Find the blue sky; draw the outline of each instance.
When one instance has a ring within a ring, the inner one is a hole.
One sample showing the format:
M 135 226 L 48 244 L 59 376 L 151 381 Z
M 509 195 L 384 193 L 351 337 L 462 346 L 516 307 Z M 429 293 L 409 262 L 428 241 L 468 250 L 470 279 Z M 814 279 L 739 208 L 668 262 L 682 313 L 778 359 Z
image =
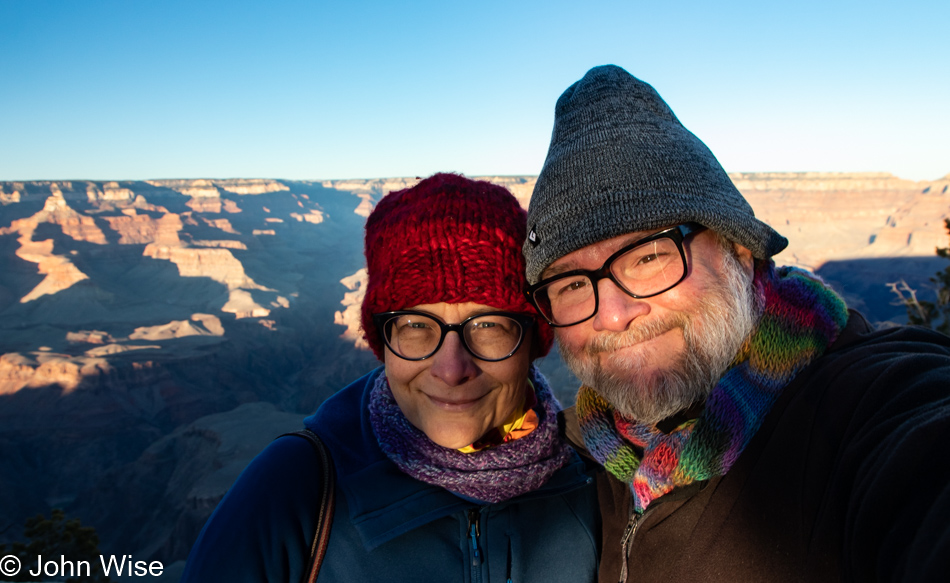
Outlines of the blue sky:
M 270 177 L 292 179 L 326 179 L 422 176 L 444 169 L 474 175 L 538 174 L 548 147 L 556 98 L 592 66 L 613 62 L 655 86 L 683 123 L 709 146 L 728 171 L 882 171 L 921 181 L 950 174 L 950 43 L 947 39 L 950 1 L 813 1 L 774 3 L 755 1 L 605 1 L 351 2 L 0 0 L 0 180 Z

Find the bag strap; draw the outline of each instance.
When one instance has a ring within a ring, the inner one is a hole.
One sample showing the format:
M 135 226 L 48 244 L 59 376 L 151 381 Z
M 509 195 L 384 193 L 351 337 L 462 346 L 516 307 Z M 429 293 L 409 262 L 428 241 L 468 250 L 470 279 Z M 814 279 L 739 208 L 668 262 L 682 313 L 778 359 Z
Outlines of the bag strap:
M 306 583 L 315 583 L 328 545 L 335 507 L 335 471 L 330 454 L 323 442 L 317 435 L 308 429 L 298 431 L 279 436 L 297 436 L 308 440 L 312 446 L 318 458 L 321 472 L 320 503 L 316 529 L 311 551 L 306 578 L 302 579 Z

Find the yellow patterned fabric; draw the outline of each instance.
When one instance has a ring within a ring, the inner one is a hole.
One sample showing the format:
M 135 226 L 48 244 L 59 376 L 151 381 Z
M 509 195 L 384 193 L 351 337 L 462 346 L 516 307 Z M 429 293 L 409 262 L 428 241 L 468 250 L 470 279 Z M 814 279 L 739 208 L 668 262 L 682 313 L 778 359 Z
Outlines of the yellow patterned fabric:
M 535 429 L 538 424 L 538 416 L 532 408 L 536 403 L 534 386 L 529 379 L 524 396 L 521 402 L 513 411 L 501 426 L 490 431 L 484 436 L 472 444 L 457 450 L 462 453 L 472 453 L 523 437 Z M 532 403 L 528 402 L 530 396 Z

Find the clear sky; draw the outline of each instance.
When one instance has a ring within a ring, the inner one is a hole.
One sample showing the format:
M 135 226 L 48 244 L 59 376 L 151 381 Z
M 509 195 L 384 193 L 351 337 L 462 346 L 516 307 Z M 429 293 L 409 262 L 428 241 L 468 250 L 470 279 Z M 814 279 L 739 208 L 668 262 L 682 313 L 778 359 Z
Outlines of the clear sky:
M 728 171 L 881 171 L 920 181 L 950 174 L 950 0 L 764 2 L 760 0 L 644 1 L 357 1 L 0 0 L 0 180 L 270 177 L 290 179 L 327 179 L 420 176 L 443 170 L 475 175 L 538 174 L 546 154 L 557 96 L 591 67 L 613 62 L 653 85 L 685 125 L 709 146 Z

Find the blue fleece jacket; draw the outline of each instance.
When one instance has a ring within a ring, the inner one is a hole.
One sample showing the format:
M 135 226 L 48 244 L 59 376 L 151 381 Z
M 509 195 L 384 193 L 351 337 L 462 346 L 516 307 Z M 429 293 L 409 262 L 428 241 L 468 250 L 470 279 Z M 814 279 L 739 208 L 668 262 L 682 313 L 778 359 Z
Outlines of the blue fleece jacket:
M 539 489 L 496 505 L 470 502 L 440 487 L 425 484 L 401 472 L 379 448 L 368 418 L 369 391 L 382 369 L 377 369 L 331 397 L 304 424 L 323 439 L 333 458 L 337 474 L 337 503 L 328 549 L 318 581 L 384 581 L 524 583 L 592 581 L 596 578 L 599 532 L 595 489 L 584 463 L 576 456 Z M 279 438 L 252 461 L 215 510 L 192 549 L 182 582 L 300 581 L 308 561 L 317 511 L 318 464 L 315 453 L 303 438 Z

